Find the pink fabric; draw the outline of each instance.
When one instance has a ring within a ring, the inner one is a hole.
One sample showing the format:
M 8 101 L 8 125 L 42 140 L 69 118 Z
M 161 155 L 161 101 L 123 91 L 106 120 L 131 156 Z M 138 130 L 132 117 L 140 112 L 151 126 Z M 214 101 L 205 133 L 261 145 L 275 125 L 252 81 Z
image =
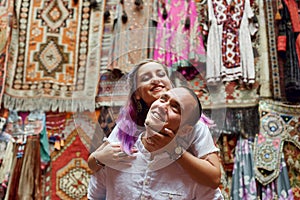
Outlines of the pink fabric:
M 197 16 L 197 12 L 194 0 L 192 1 L 172 0 L 172 3 L 165 1 L 166 6 L 166 10 L 168 14 L 167 18 L 164 20 L 162 15 L 163 13 L 163 7 L 161 1 L 159 4 L 157 12 L 158 12 L 158 19 L 156 37 L 155 47 L 154 54 L 154 59 L 155 59 L 167 65 L 167 66 L 178 65 L 178 63 L 189 60 L 195 66 L 202 61 L 205 55 L 205 51 L 202 38 L 200 33 L 201 32 Z M 190 21 L 190 27 L 185 29 L 185 21 L 189 15 Z

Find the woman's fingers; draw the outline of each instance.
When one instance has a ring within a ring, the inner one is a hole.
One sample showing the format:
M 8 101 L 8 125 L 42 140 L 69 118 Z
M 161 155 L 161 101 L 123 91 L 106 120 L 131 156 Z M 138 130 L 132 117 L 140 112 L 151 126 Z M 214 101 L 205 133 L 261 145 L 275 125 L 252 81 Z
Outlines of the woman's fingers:
M 122 151 L 118 152 L 117 152 L 113 154 L 114 161 L 115 160 L 120 161 L 125 162 L 123 161 L 128 162 L 126 161 L 130 162 L 130 161 L 135 159 L 137 157 L 133 155 L 129 155 Z
M 164 129 L 164 134 L 172 138 L 176 136 L 175 135 L 173 131 L 167 128 Z

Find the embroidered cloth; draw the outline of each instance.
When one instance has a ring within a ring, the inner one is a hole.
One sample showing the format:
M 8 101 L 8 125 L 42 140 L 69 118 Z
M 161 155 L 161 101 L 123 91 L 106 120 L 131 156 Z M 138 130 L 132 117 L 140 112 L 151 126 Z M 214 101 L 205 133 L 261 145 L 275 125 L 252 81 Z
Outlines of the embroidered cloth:
M 7 77 L 4 99 L 5 107 L 20 110 L 28 110 L 41 109 L 45 111 L 72 111 L 90 109 L 94 109 L 94 100 L 99 73 L 100 47 L 102 21 L 104 1 L 98 4 L 99 8 L 92 8 L 88 0 L 71 1 L 65 0 L 44 0 L 38 1 L 20 0 L 16 5 L 16 17 L 17 23 L 12 32 L 12 40 L 10 53 L 12 56 L 8 64 Z
M 256 31 L 249 22 L 254 15 L 252 8 L 251 8 L 249 0 L 232 0 L 229 5 L 227 0 L 207 0 L 208 10 L 208 19 L 210 24 L 207 43 L 207 74 L 206 76 L 208 83 L 214 83 L 222 80 L 223 82 L 235 80 L 241 80 L 247 83 L 254 83 L 255 79 L 254 54 L 252 48 L 251 37 Z

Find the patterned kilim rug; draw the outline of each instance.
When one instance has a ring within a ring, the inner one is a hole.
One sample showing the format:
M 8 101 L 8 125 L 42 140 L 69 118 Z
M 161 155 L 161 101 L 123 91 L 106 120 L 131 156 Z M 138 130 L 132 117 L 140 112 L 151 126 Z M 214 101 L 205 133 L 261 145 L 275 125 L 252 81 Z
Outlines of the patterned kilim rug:
M 100 46 L 102 30 L 103 7 L 106 1 L 102 1 L 95 7 L 91 6 L 89 0 L 80 0 L 76 1 L 62 0 L 46 0 L 36 1 L 23 0 L 16 2 L 16 16 L 17 24 L 13 30 L 12 34 L 11 51 L 12 58 L 8 64 L 7 75 L 7 80 L 5 89 L 4 100 L 5 107 L 20 110 L 27 110 L 42 109 L 46 111 L 69 111 L 90 109 L 94 108 L 94 98 L 96 91 L 97 82 L 99 78 L 100 58 Z
M 89 181 L 91 173 L 92 173 L 88 167 L 87 163 L 87 159 L 89 155 L 89 151 L 85 147 L 81 141 L 78 132 L 83 132 L 82 128 L 78 128 L 73 130 L 71 134 L 67 137 L 64 148 L 59 151 L 55 151 L 51 153 L 51 164 L 48 168 L 44 178 L 44 198 L 54 200 L 62 199 L 66 200 L 83 199 L 81 200 L 87 199 L 87 188 Z
M 5 1 L 0 0 L 0 5 L 0 54 L 0 108 L 1 106 L 3 93 L 4 91 L 4 86 L 6 71 L 6 65 L 8 58 L 8 47 L 10 43 L 10 39 L 11 25 L 12 19 L 11 19 L 14 7 L 13 8 L 14 3 L 15 2 L 11 0 Z

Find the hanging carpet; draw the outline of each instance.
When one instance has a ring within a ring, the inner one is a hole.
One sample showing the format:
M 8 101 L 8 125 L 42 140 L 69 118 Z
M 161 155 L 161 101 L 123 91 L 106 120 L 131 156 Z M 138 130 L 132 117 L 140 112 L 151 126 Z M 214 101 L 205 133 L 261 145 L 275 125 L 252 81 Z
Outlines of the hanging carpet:
M 16 2 L 16 17 L 17 23 L 12 32 L 12 40 L 10 48 L 10 53 L 12 56 L 8 64 L 7 75 L 7 81 L 5 87 L 4 101 L 5 107 L 18 110 L 28 110 L 41 109 L 47 111 L 73 111 L 90 109 L 94 108 L 94 100 L 99 73 L 100 59 L 99 53 L 100 49 L 102 19 L 104 2 L 98 3 L 97 7 L 91 6 L 88 0 L 71 1 L 65 0 L 45 0 L 37 1 L 21 0 Z
M 8 49 L 10 42 L 11 37 L 10 33 L 11 33 L 12 18 L 14 6 L 14 2 L 11 0 L 7 1 L 0 1 L 0 39 L 1 37 L 0 44 L 0 106 L 2 102 L 2 98 L 4 90 L 4 86 L 6 71 L 6 66 L 8 58 Z
M 89 155 L 89 151 L 85 147 L 81 141 L 78 132 L 83 132 L 82 128 L 77 128 L 72 131 L 72 133 L 67 137 L 64 148 L 59 151 L 55 151 L 51 153 L 51 164 L 48 168 L 46 174 L 44 178 L 44 189 L 43 193 L 45 199 L 59 200 L 60 199 L 69 200 L 78 199 L 82 200 L 87 199 L 87 189 L 91 173 L 92 173 L 87 164 L 87 159 Z

